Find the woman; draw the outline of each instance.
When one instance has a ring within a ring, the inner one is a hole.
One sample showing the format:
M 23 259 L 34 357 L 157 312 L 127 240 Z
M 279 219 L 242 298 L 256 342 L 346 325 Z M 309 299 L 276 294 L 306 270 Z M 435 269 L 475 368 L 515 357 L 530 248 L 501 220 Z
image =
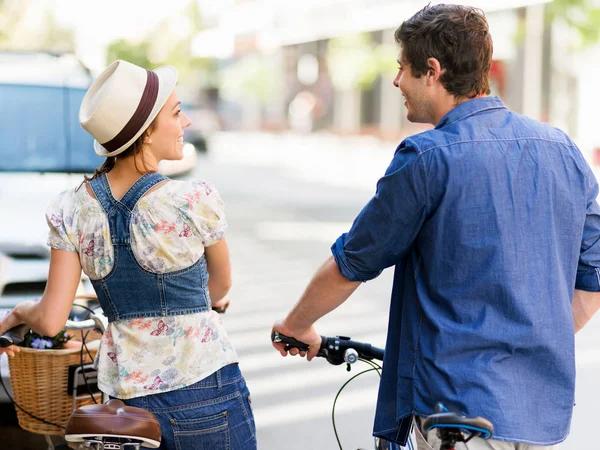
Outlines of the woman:
M 158 164 L 162 159 L 182 159 L 184 129 L 190 125 L 174 90 L 178 71 L 168 66 L 149 71 L 124 61 L 114 61 L 93 83 L 83 99 L 79 116 L 81 124 L 95 139 L 95 153 L 106 157 L 105 163 L 78 188 L 61 193 L 50 206 L 47 213 L 51 251 L 49 279 L 41 302 L 22 302 L 0 322 L 0 334 L 23 322 L 41 334 L 55 335 L 62 329 L 69 314 L 82 269 L 90 278 L 109 323 L 101 343 L 98 358 L 98 385 L 102 391 L 127 403 L 153 412 L 159 420 L 163 434 L 161 449 L 256 449 L 255 430 L 248 389 L 237 365 L 237 356 L 218 317 L 210 306 L 223 307 L 231 281 L 228 247 L 223 234 L 226 226 L 222 201 L 214 187 L 206 182 L 169 180 L 156 172 Z M 19 350 L 13 347 L 6 352 L 12 355 Z

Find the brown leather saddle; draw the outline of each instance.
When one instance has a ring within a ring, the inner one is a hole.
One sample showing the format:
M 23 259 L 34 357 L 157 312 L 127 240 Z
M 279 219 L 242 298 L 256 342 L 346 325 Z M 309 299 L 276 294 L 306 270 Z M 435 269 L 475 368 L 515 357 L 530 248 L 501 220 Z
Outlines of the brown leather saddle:
M 81 407 L 73 412 L 66 427 L 65 438 L 68 442 L 82 442 L 86 439 L 94 439 L 117 438 L 141 441 L 143 447 L 159 448 L 161 439 L 161 431 L 159 423 L 153 414 L 143 409 L 125 405 L 121 400 L 113 399 L 104 404 L 94 404 Z

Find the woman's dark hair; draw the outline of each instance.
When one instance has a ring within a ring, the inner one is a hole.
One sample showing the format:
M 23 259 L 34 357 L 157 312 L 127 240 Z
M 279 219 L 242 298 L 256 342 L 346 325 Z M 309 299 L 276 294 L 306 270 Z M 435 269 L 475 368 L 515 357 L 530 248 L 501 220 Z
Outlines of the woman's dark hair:
M 145 137 L 146 137 L 151 129 L 153 124 L 151 124 L 128 148 L 117 156 L 107 157 L 104 163 L 100 167 L 95 170 L 94 174 L 90 177 L 84 175 L 84 180 L 82 183 L 88 182 L 112 170 L 115 165 L 117 157 L 121 158 L 125 158 L 130 156 L 134 156 L 134 162 L 136 169 L 139 173 L 144 173 L 137 167 L 137 160 L 138 156 L 141 158 L 143 167 L 146 172 L 148 171 L 144 160 L 142 151 Z
M 402 48 L 402 58 L 411 68 L 412 75 L 418 78 L 425 74 L 430 68 L 427 62 L 429 58 L 436 58 L 444 71 L 441 76 L 441 83 L 449 93 L 457 97 L 465 96 L 472 98 L 482 94 L 490 94 L 489 75 L 492 61 L 493 45 L 485 15 L 482 10 L 465 6 L 440 4 L 425 7 L 409 19 L 403 22 L 394 35 L 396 41 Z

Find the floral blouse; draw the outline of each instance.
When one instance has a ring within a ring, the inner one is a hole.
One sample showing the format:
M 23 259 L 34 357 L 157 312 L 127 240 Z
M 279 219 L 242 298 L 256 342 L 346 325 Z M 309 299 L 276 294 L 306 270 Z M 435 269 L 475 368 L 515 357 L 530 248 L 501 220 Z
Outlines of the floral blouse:
M 217 312 L 209 311 L 195 314 L 114 321 L 110 323 L 103 336 L 97 358 L 99 388 L 108 395 L 124 399 L 173 390 L 190 385 L 206 377 L 226 365 L 238 360 Z M 203 256 L 205 247 L 220 241 L 226 227 L 223 203 L 216 189 L 208 182 L 171 180 L 140 198 L 133 211 L 130 229 L 132 250 L 139 263 L 150 271 L 164 273 L 176 271 L 190 266 Z M 91 279 L 101 279 L 112 270 L 114 253 L 111 242 L 107 217 L 98 201 L 83 187 L 60 193 L 49 206 L 46 216 L 49 227 L 48 245 L 53 248 L 78 252 L 84 273 Z M 162 327 L 167 332 L 163 333 L 154 332 Z

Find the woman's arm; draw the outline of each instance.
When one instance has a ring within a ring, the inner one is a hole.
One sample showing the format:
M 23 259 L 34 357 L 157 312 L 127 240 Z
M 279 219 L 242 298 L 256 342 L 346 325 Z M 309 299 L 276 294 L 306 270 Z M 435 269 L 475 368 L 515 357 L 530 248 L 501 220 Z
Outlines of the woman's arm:
M 25 323 L 37 333 L 48 336 L 54 336 L 62 330 L 68 318 L 81 277 L 81 264 L 77 253 L 52 248 L 50 258 L 50 266 L 48 280 L 42 299 L 38 302 L 32 301 L 26 301 L 19 304 L 6 316 L 0 320 L 0 334 L 17 325 Z
M 228 246 L 224 236 L 220 241 L 208 247 L 205 247 L 205 254 L 207 262 L 207 268 L 209 275 L 208 285 L 211 301 L 213 305 L 217 303 L 226 296 L 231 287 L 231 267 Z

